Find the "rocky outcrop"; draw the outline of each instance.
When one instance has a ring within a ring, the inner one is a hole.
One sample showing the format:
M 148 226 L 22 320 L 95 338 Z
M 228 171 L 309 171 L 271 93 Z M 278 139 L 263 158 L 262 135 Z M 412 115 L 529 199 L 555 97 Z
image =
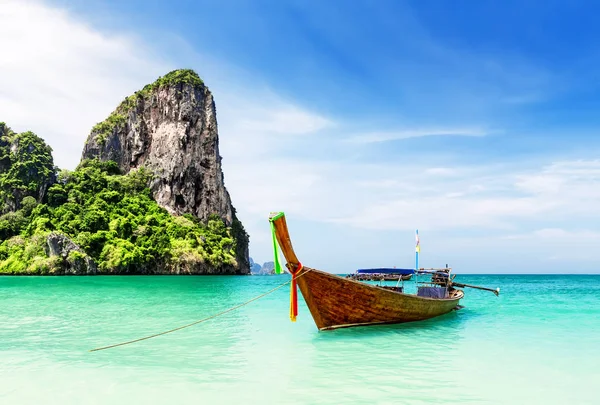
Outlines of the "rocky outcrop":
M 265 262 L 261 268 L 260 273 L 261 274 L 274 274 L 275 269 L 274 262 L 270 261 L 272 262 Z
M 257 274 L 259 273 L 261 269 L 261 265 L 257 263 L 255 263 L 251 256 L 249 259 L 249 264 L 250 270 L 252 274 Z
M 271 275 L 275 274 L 275 268 L 274 263 L 273 261 L 267 262 L 265 262 L 262 266 L 259 264 L 252 261 L 250 262 L 254 264 L 251 266 L 252 270 L 252 274 L 259 275 Z
M 126 99 L 106 121 L 97 125 L 89 135 L 82 154 L 83 159 L 98 158 L 117 162 L 123 174 L 143 166 L 151 170 L 155 176 L 151 186 L 155 200 L 174 215 L 188 213 L 206 221 L 211 214 L 218 214 L 230 226 L 233 221 L 233 211 L 230 197 L 225 187 L 219 152 L 216 110 L 212 94 L 195 73 L 188 71 L 189 80 L 177 80 L 176 74 L 183 75 L 181 70 L 169 74 L 163 84 L 152 85 Z
M 47 238 L 47 244 L 46 253 L 49 258 L 57 258 L 53 261 L 53 265 L 52 273 L 57 274 L 76 275 L 97 274 L 97 265 L 81 248 L 65 235 L 54 233 L 50 233 Z
M 238 272 L 244 274 L 249 273 L 248 238 L 241 224 L 236 218 L 229 194 L 225 188 L 220 156 L 215 103 L 212 94 L 195 72 L 188 70 L 178 70 L 169 73 L 123 101 L 119 107 L 103 122 L 95 126 L 89 135 L 82 154 L 82 159 L 114 160 L 124 173 L 143 167 L 150 170 L 154 176 L 150 186 L 154 199 L 163 207 L 174 215 L 191 214 L 205 222 L 213 215 L 218 215 L 231 229 L 236 242 L 236 259 L 238 263 Z

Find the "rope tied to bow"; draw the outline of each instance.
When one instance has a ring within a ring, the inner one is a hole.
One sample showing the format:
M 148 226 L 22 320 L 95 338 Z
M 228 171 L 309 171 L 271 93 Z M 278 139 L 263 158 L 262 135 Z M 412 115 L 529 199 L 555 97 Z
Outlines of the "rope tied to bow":
M 154 338 L 175 332 L 213 319 L 238 309 L 273 293 L 286 285 L 294 282 L 294 280 L 303 276 L 312 270 L 309 268 L 300 273 L 301 266 L 300 266 L 291 280 L 278 285 L 270 290 L 251 299 L 215 314 L 189 324 L 151 335 L 132 340 L 88 350 L 91 352 L 101 351 L 113 348 L 132 344 L 138 342 Z M 296 306 L 296 315 L 297 313 L 297 304 Z

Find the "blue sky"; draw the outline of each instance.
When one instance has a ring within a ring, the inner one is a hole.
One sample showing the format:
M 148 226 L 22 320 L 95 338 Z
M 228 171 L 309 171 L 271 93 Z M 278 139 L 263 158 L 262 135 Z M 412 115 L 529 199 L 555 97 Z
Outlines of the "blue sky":
M 335 272 L 348 272 L 360 267 L 393 266 L 408 267 L 413 264 L 415 227 L 420 229 L 423 266 L 452 265 L 457 272 L 556 272 L 563 273 L 600 272 L 595 265 L 600 259 L 600 139 L 598 135 L 600 30 L 594 20 L 600 6 L 591 2 L 519 1 L 326 1 L 85 1 L 81 0 L 29 1 L 4 0 L 0 5 L 0 45 L 6 58 L 0 69 L 0 118 L 17 130 L 32 129 L 50 142 L 60 167 L 74 168 L 90 126 L 104 118 L 125 96 L 175 67 L 195 68 L 215 94 L 225 181 L 239 214 L 251 235 L 251 254 L 257 262 L 271 260 L 267 216 L 272 209 L 286 211 L 297 251 L 305 264 Z

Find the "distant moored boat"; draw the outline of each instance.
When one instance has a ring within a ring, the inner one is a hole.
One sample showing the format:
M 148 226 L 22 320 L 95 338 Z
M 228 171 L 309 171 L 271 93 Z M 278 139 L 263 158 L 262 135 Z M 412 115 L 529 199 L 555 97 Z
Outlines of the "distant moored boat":
M 410 269 L 386 268 L 373 268 L 369 269 L 358 269 L 355 273 L 347 275 L 346 278 L 361 281 L 407 281 L 411 279 L 415 271 L 416 270 Z

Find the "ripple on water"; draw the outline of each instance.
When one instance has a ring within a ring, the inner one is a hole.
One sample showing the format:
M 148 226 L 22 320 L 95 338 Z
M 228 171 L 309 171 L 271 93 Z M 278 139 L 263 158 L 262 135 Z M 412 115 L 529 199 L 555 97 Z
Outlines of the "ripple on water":
M 249 299 L 281 283 L 281 277 L 101 277 L 79 278 L 0 278 L 0 404 L 64 404 L 87 402 L 91 404 L 238 403 L 324 404 L 355 403 L 532 403 L 593 403 L 595 382 L 599 380 L 600 342 L 600 278 L 521 276 L 461 276 L 464 282 L 502 287 L 498 298 L 489 293 L 469 290 L 460 311 L 419 323 L 353 328 L 318 332 L 302 299 L 297 323 L 288 320 L 288 292 L 282 289 L 239 310 L 172 334 L 106 351 L 89 353 L 88 349 L 141 337 L 195 321 Z

